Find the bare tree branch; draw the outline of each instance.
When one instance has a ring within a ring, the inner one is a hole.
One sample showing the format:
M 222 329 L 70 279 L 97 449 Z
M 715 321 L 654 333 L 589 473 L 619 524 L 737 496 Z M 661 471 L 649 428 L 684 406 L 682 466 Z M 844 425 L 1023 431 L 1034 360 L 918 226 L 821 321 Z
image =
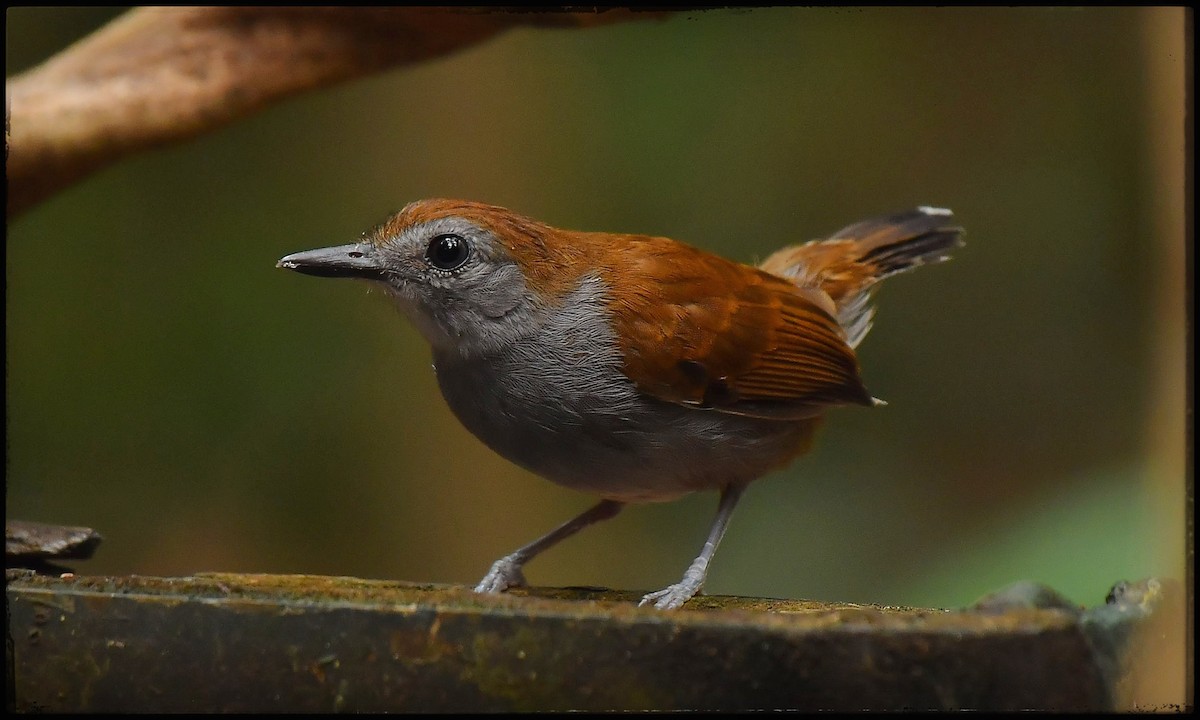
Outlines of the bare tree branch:
M 587 27 L 648 16 L 614 9 L 603 13 L 511 12 L 429 8 L 336 8 L 168 7 L 135 9 L 7 84 L 7 159 L 9 218 L 130 153 L 190 138 L 235 121 L 291 95 L 396 66 L 436 57 L 472 45 L 514 26 Z

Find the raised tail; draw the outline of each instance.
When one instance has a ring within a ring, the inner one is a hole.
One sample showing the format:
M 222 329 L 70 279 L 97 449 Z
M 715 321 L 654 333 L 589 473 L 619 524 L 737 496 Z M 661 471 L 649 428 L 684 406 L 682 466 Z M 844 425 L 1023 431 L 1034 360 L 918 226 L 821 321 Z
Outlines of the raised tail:
M 861 221 L 842 229 L 828 238 L 780 249 L 760 264 L 761 269 L 786 278 L 801 286 L 822 291 L 829 296 L 836 311 L 836 317 L 846 334 L 846 342 L 853 348 L 859 344 L 871 327 L 874 310 L 870 303 L 872 292 L 880 280 L 922 265 L 945 261 L 954 247 L 961 246 L 963 229 L 952 224 L 953 212 L 945 209 L 923 206 L 910 211 Z

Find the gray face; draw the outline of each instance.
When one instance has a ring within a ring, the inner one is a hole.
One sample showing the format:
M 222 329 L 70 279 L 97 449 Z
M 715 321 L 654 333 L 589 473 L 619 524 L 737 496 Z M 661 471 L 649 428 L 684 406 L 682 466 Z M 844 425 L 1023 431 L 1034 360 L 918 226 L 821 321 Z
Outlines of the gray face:
M 280 266 L 314 275 L 358 277 L 372 280 L 383 286 L 438 353 L 455 353 L 465 358 L 492 354 L 534 331 L 537 303 L 527 289 L 522 272 L 502 243 L 490 231 L 466 219 L 450 215 L 405 227 L 397 234 L 377 237 L 372 241 L 290 255 L 279 261 Z
M 443 217 L 406 228 L 397 235 L 377 240 L 380 263 L 391 271 L 384 284 L 414 324 L 435 348 L 444 352 L 452 348 L 465 357 L 481 353 L 488 354 L 527 334 L 534 307 L 521 271 L 506 249 L 490 231 L 460 217 Z

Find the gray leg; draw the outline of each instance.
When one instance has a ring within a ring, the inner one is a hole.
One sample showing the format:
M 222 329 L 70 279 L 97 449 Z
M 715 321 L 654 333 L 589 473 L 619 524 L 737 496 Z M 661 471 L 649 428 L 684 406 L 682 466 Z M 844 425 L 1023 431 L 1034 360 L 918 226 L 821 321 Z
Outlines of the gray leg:
M 474 590 L 481 593 L 499 593 L 510 587 L 527 585 L 522 570 L 523 565 L 538 554 L 594 523 L 611 518 L 620 512 L 625 504 L 612 500 L 604 500 L 583 513 L 536 540 L 495 562 L 489 571 Z
M 730 517 L 744 489 L 745 485 L 729 485 L 722 489 L 720 497 L 718 510 L 700 555 L 690 565 L 680 582 L 672 585 L 662 590 L 645 595 L 638 605 L 643 606 L 651 603 L 658 609 L 674 609 L 680 607 L 698 592 L 704 583 L 709 563 L 727 528 Z

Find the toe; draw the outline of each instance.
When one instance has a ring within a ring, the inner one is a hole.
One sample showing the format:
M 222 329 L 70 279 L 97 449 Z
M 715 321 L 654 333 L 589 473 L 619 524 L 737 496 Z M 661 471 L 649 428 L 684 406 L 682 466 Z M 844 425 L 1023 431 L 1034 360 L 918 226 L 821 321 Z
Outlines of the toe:
M 667 610 L 677 609 L 686 603 L 697 592 L 698 588 L 693 588 L 680 584 L 675 584 L 665 589 L 647 594 L 640 601 L 639 606 L 652 605 L 658 609 Z
M 500 593 L 511 587 L 518 587 L 527 585 L 520 566 L 505 558 L 496 562 L 475 588 L 476 593 Z

